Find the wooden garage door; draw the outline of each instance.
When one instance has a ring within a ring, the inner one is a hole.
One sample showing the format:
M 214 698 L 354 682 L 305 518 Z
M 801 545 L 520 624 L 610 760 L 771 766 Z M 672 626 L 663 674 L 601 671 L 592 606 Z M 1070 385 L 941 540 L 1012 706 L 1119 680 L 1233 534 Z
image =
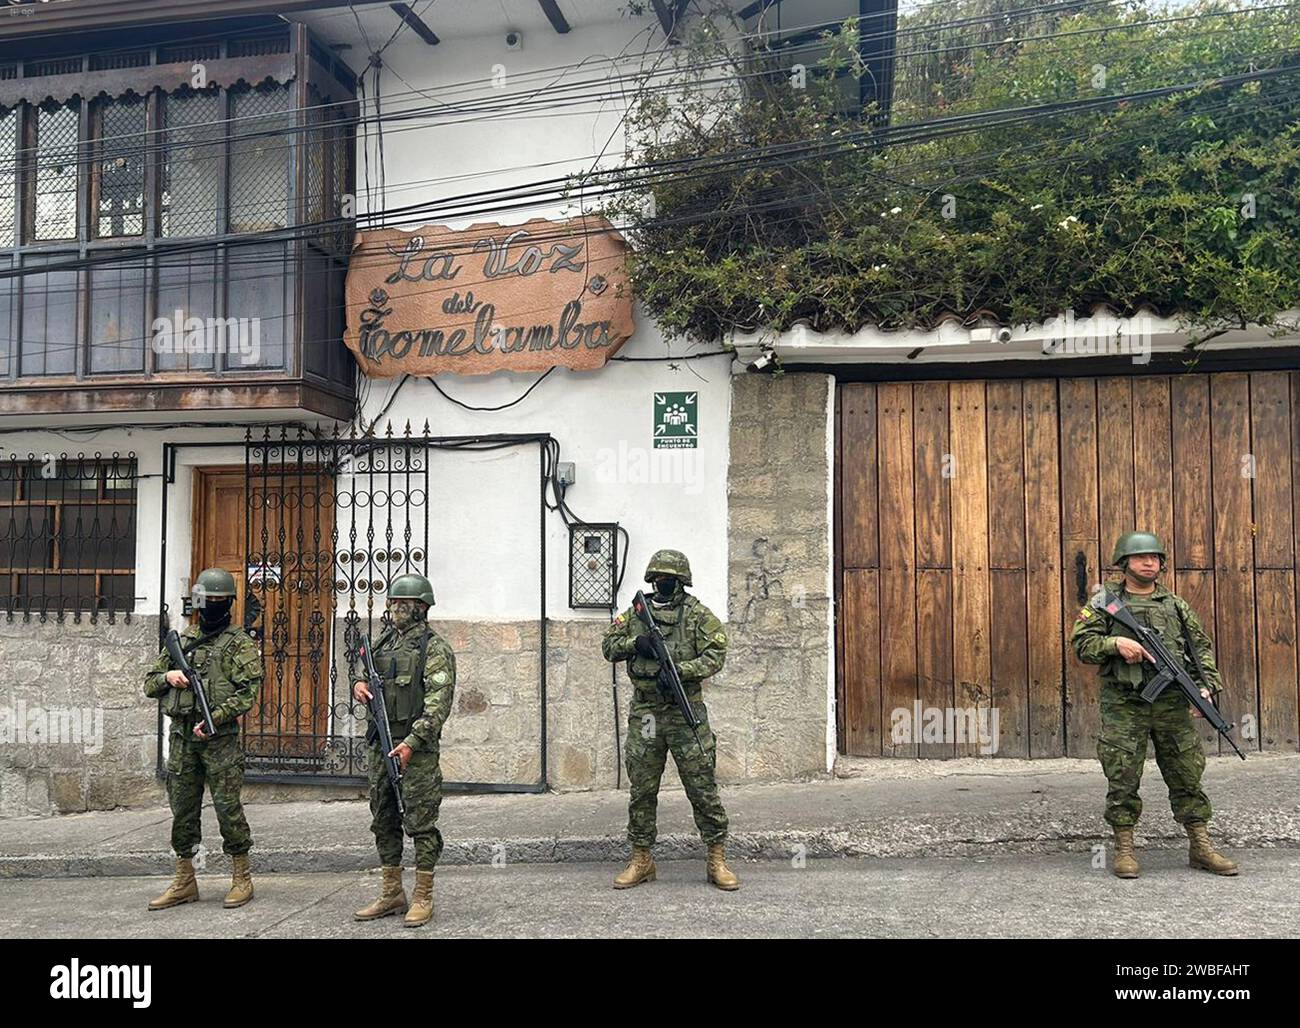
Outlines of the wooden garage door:
M 857 755 L 937 756 L 976 755 L 976 742 L 894 742 L 891 732 L 896 709 L 997 707 L 1000 756 L 1093 756 L 1098 722 L 1096 669 L 1077 662 L 1066 642 L 1082 597 L 1102 579 L 1116 536 L 1135 527 L 1156 531 L 1173 550 L 1164 581 L 1194 605 L 1211 634 L 1226 690 L 1220 705 L 1253 749 L 1300 749 L 1297 707 L 1297 533 L 1300 518 L 1300 375 L 1286 372 L 1038 380 L 841 384 L 837 404 L 837 718 L 841 752 Z M 1205 730 L 1207 750 L 1218 751 L 1216 734 Z

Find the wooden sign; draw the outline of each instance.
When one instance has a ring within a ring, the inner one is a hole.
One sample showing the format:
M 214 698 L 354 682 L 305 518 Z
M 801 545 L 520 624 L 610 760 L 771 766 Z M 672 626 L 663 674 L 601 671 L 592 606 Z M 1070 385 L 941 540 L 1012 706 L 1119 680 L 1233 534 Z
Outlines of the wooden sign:
M 346 284 L 347 322 L 345 340 L 366 375 L 383 378 L 406 374 L 430 376 L 446 372 L 477 376 L 498 371 L 538 371 L 560 366 L 582 371 L 600 368 L 634 332 L 632 298 L 625 271 L 626 242 L 604 218 L 585 217 L 559 222 L 538 219 L 519 225 L 477 224 L 463 231 L 435 225 L 410 232 L 390 229 L 359 233 L 350 264 Z

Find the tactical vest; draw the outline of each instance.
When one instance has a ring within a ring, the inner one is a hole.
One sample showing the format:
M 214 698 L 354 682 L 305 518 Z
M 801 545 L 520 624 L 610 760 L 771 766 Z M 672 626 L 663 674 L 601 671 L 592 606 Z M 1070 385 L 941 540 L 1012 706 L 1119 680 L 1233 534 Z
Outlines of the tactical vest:
M 1125 592 L 1121 597 L 1138 622 L 1157 631 L 1169 651 L 1185 670 L 1191 670 L 1195 679 L 1196 675 L 1184 643 L 1182 619 L 1172 594 L 1166 593 L 1158 599 L 1147 596 L 1138 596 Z M 1131 665 L 1116 654 L 1101 666 L 1101 679 L 1129 688 L 1140 689 L 1157 673 L 1154 665 L 1145 660 Z M 1119 622 L 1108 618 L 1108 635 L 1134 638 L 1133 634 Z
M 223 630 L 208 638 L 198 637 L 201 641 L 190 650 L 194 637 L 182 639 L 182 647 L 190 664 L 198 673 L 202 681 L 210 710 L 229 700 L 235 693 L 236 687 L 225 672 L 226 658 L 240 642 L 244 634 L 242 629 L 229 623 Z M 193 690 L 170 688 L 164 696 L 163 713 L 172 718 L 187 722 L 197 721 L 199 715 Z M 238 721 L 232 720 L 216 727 L 216 735 L 235 734 L 238 730 Z
M 699 601 L 693 596 L 687 595 L 682 604 L 676 607 L 656 608 L 652 602 L 648 604 L 653 618 L 663 632 L 670 656 L 678 667 L 685 661 L 693 659 L 698 655 L 687 627 L 691 613 Z M 635 683 L 645 692 L 658 692 L 657 677 L 658 665 L 655 660 L 636 655 L 628 662 L 629 673 Z M 698 693 L 700 682 L 683 682 L 688 694 Z M 643 629 L 639 622 L 637 627 Z
M 395 744 L 408 735 L 412 724 L 423 712 L 425 695 L 424 668 L 431 631 L 426 623 L 421 629 L 408 632 L 404 637 L 391 630 L 381 637 L 374 650 L 375 668 L 383 679 L 390 728 Z

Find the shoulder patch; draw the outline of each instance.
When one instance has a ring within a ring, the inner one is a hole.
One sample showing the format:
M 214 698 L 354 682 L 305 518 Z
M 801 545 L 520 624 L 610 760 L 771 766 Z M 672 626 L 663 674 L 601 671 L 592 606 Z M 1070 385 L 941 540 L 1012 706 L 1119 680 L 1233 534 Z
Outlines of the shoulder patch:
M 440 669 L 433 675 L 431 679 L 434 684 L 441 686 L 446 685 L 451 681 L 451 677 L 449 673 L 446 669 Z
M 614 620 L 614 624 L 620 627 L 626 623 L 627 619 L 626 614 L 620 613 Z
M 1094 612 L 1090 608 L 1086 607 L 1081 608 L 1076 619 L 1078 621 L 1084 621 L 1094 616 Z

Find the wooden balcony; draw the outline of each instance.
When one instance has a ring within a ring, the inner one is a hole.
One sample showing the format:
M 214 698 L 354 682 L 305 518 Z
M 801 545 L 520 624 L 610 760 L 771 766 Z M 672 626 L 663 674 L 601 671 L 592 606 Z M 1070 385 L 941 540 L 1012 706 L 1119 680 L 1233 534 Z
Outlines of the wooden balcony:
M 350 417 L 355 401 L 356 366 L 343 343 L 343 286 L 352 236 L 347 219 L 354 187 L 355 78 L 339 59 L 302 25 L 243 23 L 227 39 L 209 32 L 196 44 L 172 26 L 133 30 L 106 60 L 101 51 L 70 52 L 67 37 L 19 46 L 0 40 L 0 419 L 158 410 L 188 412 L 205 419 L 237 411 L 294 410 L 327 417 Z

